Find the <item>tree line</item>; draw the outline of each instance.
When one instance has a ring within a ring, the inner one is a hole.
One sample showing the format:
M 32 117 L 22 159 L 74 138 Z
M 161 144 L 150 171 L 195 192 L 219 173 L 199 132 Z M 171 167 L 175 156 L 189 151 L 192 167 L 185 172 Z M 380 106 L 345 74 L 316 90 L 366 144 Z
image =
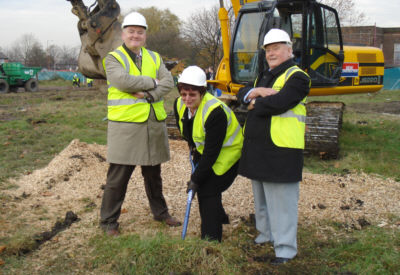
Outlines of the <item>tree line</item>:
M 19 62 L 30 67 L 34 66 L 52 69 L 76 69 L 79 50 L 80 46 L 73 47 L 67 46 L 60 46 L 52 44 L 48 44 L 44 47 L 33 34 L 25 34 L 18 38 L 9 48 L 0 48 L 1 52 L 6 55 L 10 62 Z

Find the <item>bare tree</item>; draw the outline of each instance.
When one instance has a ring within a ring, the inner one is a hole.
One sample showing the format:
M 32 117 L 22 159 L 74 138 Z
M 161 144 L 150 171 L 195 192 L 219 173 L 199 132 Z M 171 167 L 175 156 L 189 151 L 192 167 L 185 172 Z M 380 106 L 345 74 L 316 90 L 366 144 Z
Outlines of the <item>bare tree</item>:
M 364 24 L 367 19 L 364 13 L 356 8 L 354 0 L 320 0 L 320 2 L 336 9 L 338 13 L 341 25 L 344 26 L 353 26 L 360 25 Z
M 24 64 L 26 64 L 32 51 L 34 47 L 37 47 L 35 45 L 40 44 L 33 34 L 24 34 L 23 36 L 14 43 L 14 47 L 19 54 Z
M 4 49 L 4 53 L 8 58 L 10 63 L 11 62 L 23 62 L 22 57 L 22 53 L 21 55 L 20 48 L 16 45 L 14 43 L 14 46 L 10 47 Z
M 55 69 L 56 62 L 58 61 L 61 54 L 61 49 L 59 46 L 55 45 L 49 45 L 46 50 L 46 65 L 48 69 L 52 69 L 51 68 Z
M 73 70 L 77 69 L 78 63 L 78 58 L 80 47 L 80 46 L 75 47 L 71 47 L 67 46 L 63 45 L 65 46 L 60 47 L 60 50 L 58 58 L 56 59 L 57 69 Z
M 41 44 L 37 42 L 35 42 L 32 47 L 27 56 L 26 57 L 25 65 L 27 66 L 46 67 L 46 54 Z
M 189 42 L 192 49 L 192 59 L 197 65 L 205 67 L 210 65 L 215 69 L 222 56 L 222 45 L 220 29 L 220 25 L 218 17 L 219 6 L 214 6 L 208 10 L 204 9 L 193 13 L 184 25 L 184 35 L 187 41 Z

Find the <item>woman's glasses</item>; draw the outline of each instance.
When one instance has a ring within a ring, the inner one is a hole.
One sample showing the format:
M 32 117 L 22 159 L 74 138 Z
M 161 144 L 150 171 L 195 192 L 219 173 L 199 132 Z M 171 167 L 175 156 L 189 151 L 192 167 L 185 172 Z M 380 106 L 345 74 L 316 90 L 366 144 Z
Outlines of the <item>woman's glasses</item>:
M 180 93 L 181 97 L 195 97 L 201 92 L 197 89 L 193 89 L 195 88 L 194 86 L 181 83 L 178 84 L 178 89 Z
M 194 97 L 198 96 L 199 93 L 196 91 L 192 91 L 188 92 L 184 91 L 183 92 L 182 89 L 180 94 L 182 98 L 185 97 Z

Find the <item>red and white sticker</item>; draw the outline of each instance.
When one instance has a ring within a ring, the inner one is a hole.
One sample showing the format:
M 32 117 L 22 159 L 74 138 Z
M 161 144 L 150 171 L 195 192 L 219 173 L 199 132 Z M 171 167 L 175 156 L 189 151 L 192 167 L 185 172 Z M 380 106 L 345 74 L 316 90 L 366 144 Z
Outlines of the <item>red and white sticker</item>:
M 341 76 L 344 77 L 358 77 L 359 73 L 359 63 L 355 63 L 345 62 L 342 67 L 342 72 Z

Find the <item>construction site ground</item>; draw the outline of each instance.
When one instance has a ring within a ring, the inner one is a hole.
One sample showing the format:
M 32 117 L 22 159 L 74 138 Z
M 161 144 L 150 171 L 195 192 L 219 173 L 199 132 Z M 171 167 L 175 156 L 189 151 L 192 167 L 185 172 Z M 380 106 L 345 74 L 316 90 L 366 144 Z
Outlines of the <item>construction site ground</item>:
M 30 174 L 21 176 L 9 180 L 18 187 L 2 191 L 3 195 L 11 197 L 10 201 L 1 204 L 0 239 L 12 236 L 23 228 L 30 228 L 30 235 L 40 234 L 45 231 L 50 231 L 56 222 L 63 219 L 68 211 L 73 211 L 80 219 L 68 228 L 44 243 L 26 256 L 33 274 L 61 252 L 71 256 L 84 255 L 91 237 L 101 232 L 99 226 L 99 212 L 108 165 L 106 161 L 106 145 L 88 144 L 73 139 L 70 144 L 62 151 L 45 167 L 34 171 Z M 392 179 L 374 175 L 346 171 L 341 174 L 328 175 L 305 173 L 300 186 L 299 217 L 300 226 L 324 224 L 328 220 L 340 224 L 349 229 L 359 229 L 369 224 L 385 227 L 400 228 L 400 223 L 392 221 L 389 217 L 400 214 L 400 183 Z M 146 195 L 140 169 L 136 169 L 130 181 L 120 219 L 121 234 L 136 234 L 150 236 L 162 231 L 171 236 L 179 238 L 182 227 L 168 228 L 153 220 Z M 170 140 L 171 161 L 162 164 L 162 172 L 164 195 L 172 215 L 183 222 L 186 206 L 186 183 L 190 176 L 191 167 L 188 158 L 188 149 L 186 143 L 180 140 Z M 238 176 L 232 186 L 223 195 L 223 203 L 231 223 L 224 227 L 224 238 L 254 211 L 251 184 L 248 179 Z M 346 106 L 364 111 L 370 109 L 395 115 L 400 115 L 400 101 L 366 106 Z M 199 237 L 200 223 L 197 200 L 194 198 L 188 229 L 188 238 Z M 4 247 L 10 252 L 13 247 Z

